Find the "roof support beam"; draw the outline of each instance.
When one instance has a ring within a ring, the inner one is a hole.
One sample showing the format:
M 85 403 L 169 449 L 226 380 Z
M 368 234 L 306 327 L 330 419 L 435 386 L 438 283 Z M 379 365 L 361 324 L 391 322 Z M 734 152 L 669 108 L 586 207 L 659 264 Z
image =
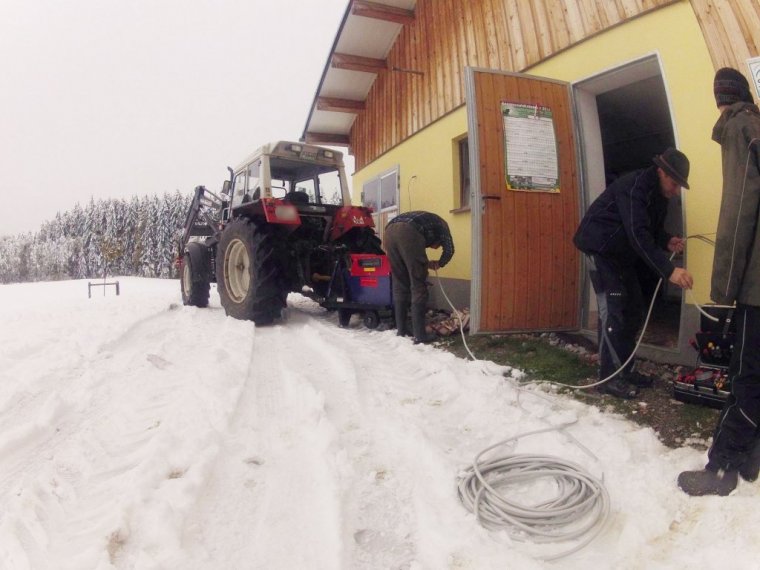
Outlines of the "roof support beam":
M 403 25 L 407 25 L 413 23 L 415 18 L 414 11 L 364 0 L 353 0 L 351 7 L 351 12 L 353 15 L 376 19 L 395 23 Z
M 318 97 L 317 102 L 317 109 L 323 111 L 327 111 L 356 114 L 365 109 L 365 102 L 361 101 L 344 99 L 327 97 Z
M 306 132 L 303 141 L 308 144 L 323 144 L 333 146 L 350 146 L 350 140 L 348 135 L 334 134 L 328 133 Z
M 339 69 L 343 69 L 377 74 L 387 69 L 387 64 L 386 60 L 365 57 L 338 53 L 333 53 L 331 60 L 331 67 Z

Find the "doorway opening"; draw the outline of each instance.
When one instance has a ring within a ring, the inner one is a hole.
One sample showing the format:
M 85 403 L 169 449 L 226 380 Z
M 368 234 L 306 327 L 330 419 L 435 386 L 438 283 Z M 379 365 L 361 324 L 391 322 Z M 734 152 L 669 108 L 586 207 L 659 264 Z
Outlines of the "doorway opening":
M 627 172 L 652 166 L 652 158 L 670 146 L 677 147 L 668 98 L 658 58 L 653 55 L 574 84 L 574 93 L 579 121 L 580 136 L 583 153 L 583 212 L 610 182 Z M 682 302 L 682 291 L 664 281 L 659 291 L 643 343 L 659 348 L 678 350 Z M 585 278 L 582 328 L 596 332 L 598 315 L 595 296 L 589 281 Z M 680 197 L 670 200 L 664 230 L 673 235 L 684 235 L 683 211 Z M 645 299 L 651 299 L 659 277 L 642 263 L 639 273 Z M 673 260 L 677 267 L 683 264 L 683 255 L 677 255 Z

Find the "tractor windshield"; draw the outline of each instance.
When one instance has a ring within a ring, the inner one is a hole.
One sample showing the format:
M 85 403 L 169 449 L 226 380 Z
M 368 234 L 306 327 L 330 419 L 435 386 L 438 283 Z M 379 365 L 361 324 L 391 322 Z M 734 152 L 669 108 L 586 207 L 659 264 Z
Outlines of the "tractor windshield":
M 334 166 L 321 165 L 293 160 L 272 157 L 270 165 L 272 190 L 274 196 L 283 198 L 285 194 L 293 192 L 299 193 L 302 201 L 314 204 L 342 205 L 341 183 L 338 169 Z

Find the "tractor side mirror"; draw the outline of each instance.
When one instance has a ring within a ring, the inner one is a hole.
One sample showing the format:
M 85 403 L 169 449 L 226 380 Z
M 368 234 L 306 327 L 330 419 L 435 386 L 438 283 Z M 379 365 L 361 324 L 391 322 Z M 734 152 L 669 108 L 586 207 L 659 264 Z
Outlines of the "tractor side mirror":
M 224 180 L 222 188 L 221 193 L 228 195 L 230 194 L 231 185 L 231 181 L 229 180 Z

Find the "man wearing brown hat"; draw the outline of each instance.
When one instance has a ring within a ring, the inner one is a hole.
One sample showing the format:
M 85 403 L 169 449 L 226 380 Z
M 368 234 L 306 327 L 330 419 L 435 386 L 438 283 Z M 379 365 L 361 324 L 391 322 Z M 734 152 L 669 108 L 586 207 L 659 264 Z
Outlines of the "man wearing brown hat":
M 758 438 L 760 421 L 760 220 L 760 111 L 753 101 L 747 80 L 738 70 L 723 67 L 716 73 L 713 86 L 716 103 L 721 114 L 713 129 L 712 139 L 721 145 L 723 173 L 722 198 L 718 223 L 710 296 L 717 304 L 736 305 L 733 318 L 738 328 L 728 372 L 731 383 L 731 392 L 718 420 L 705 469 L 680 473 L 678 480 L 679 487 L 690 495 L 727 495 L 736 487 L 739 475 L 748 482 L 756 480 L 760 471 L 760 442 Z
M 598 327 L 598 340 L 600 360 L 599 377 L 601 381 L 612 377 L 599 387 L 600 391 L 622 398 L 629 399 L 638 396 L 639 388 L 651 386 L 652 378 L 635 373 L 633 360 L 623 367 L 636 346 L 636 337 L 643 320 L 644 306 L 639 278 L 636 267 L 639 260 L 661 277 L 682 288 L 692 288 L 693 280 L 689 271 L 673 266 L 670 253 L 683 251 L 684 239 L 666 234 L 664 227 L 668 200 L 679 195 L 681 187 L 688 188 L 689 161 L 684 154 L 673 148 L 669 148 L 660 155 L 654 157 L 652 166 L 623 175 L 606 188 L 588 209 L 574 237 L 574 243 L 586 256 L 590 278 L 596 294 L 599 314 Z

